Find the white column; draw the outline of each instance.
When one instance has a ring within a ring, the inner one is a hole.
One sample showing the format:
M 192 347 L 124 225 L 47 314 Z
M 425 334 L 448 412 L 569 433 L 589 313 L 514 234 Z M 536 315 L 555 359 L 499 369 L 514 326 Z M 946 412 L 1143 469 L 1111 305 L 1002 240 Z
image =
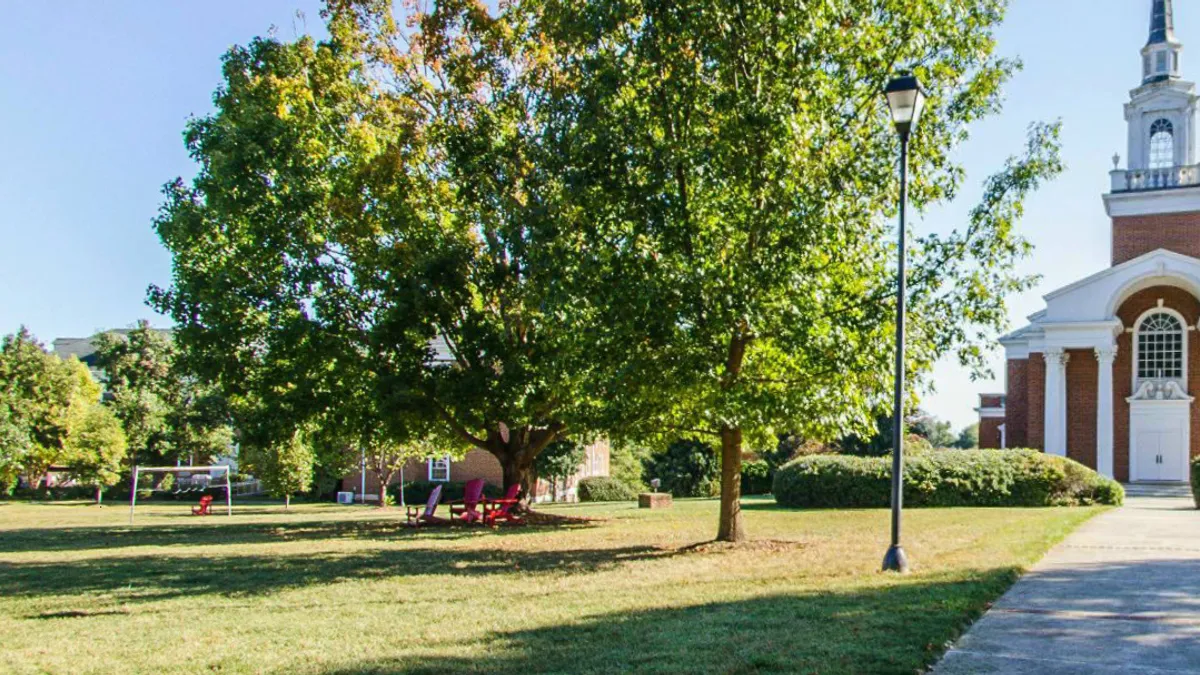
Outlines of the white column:
M 1097 418 L 1097 432 L 1096 436 L 1097 452 L 1097 470 L 1101 475 L 1112 478 L 1114 470 L 1113 461 L 1113 366 L 1117 350 L 1116 345 L 1096 348 L 1095 353 L 1098 363 Z
M 1045 353 L 1045 374 L 1046 378 L 1044 393 L 1045 406 L 1044 421 L 1044 449 L 1047 454 L 1066 456 L 1067 427 L 1066 422 L 1066 366 L 1069 356 L 1062 348 L 1048 348 Z

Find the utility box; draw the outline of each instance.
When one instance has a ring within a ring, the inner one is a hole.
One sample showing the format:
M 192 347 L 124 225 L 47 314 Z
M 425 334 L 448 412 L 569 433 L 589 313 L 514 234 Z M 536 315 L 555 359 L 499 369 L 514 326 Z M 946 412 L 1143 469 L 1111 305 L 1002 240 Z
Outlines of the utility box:
M 347 491 L 339 491 L 337 494 L 337 503 L 345 505 L 352 505 L 355 500 L 355 493 Z

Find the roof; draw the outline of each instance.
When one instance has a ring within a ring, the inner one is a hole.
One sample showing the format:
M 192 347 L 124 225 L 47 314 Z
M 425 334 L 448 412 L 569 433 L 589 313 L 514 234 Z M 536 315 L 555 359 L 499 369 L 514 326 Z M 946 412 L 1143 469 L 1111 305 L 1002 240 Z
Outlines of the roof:
M 1149 36 L 1147 45 L 1170 43 L 1174 45 L 1177 41 L 1174 33 L 1173 10 L 1173 0 L 1153 0 L 1152 4 Z
M 56 338 L 52 343 L 52 353 L 65 360 L 75 356 L 93 370 L 97 370 L 95 363 L 96 341 L 100 334 L 114 333 L 126 336 L 136 329 L 130 328 L 102 331 L 89 337 L 72 337 Z M 152 329 L 154 332 L 170 337 L 173 333 L 173 329 Z

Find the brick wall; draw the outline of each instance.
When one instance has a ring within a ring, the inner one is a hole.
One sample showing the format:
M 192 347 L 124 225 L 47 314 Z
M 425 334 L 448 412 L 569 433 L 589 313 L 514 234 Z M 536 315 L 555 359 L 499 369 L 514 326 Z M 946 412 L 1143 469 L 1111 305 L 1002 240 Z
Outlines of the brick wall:
M 450 481 L 463 482 L 479 478 L 494 486 L 503 487 L 503 470 L 498 460 L 489 452 L 478 449 L 470 450 L 461 460 L 452 460 L 450 466 Z M 579 479 L 591 476 L 608 476 L 610 468 L 610 448 L 608 440 L 600 439 L 587 447 L 584 462 L 577 474 L 570 477 L 565 485 L 559 487 L 560 493 L 573 491 Z M 426 460 L 411 460 L 404 466 L 404 478 L 405 482 L 429 480 L 429 468 Z M 358 493 L 362 486 L 360 473 L 356 470 L 342 480 L 342 490 Z M 379 489 L 378 481 L 372 473 L 368 471 L 365 490 L 369 501 L 378 499 Z M 539 480 L 534 496 L 544 496 L 550 494 L 550 485 L 545 481 Z M 398 482 L 400 478 L 397 474 L 392 483 Z
M 1004 418 L 984 418 L 980 420 L 979 433 L 979 447 L 985 449 L 997 449 L 1001 447 L 1001 442 L 999 426 L 1005 423 Z
M 1097 403 L 1098 363 L 1093 349 L 1068 351 L 1069 358 L 1066 371 L 1067 397 L 1067 457 L 1094 469 L 1097 465 L 1097 447 L 1096 442 L 1097 420 Z
M 1124 331 L 1118 338 L 1118 354 L 1114 364 L 1114 473 L 1118 480 L 1127 481 L 1129 477 L 1129 405 L 1125 398 L 1132 395 L 1133 363 L 1133 334 Z M 1160 286 L 1143 290 L 1133 295 L 1123 303 L 1117 313 L 1118 317 L 1127 328 L 1135 328 L 1134 323 L 1145 312 L 1157 306 L 1159 298 L 1163 300 L 1163 306 L 1177 311 L 1183 315 L 1189 325 L 1194 326 L 1200 318 L 1200 302 L 1188 292 L 1174 287 Z M 1194 396 L 1200 391 L 1200 334 L 1193 330 L 1187 333 L 1188 393 Z M 1194 403 L 1190 414 L 1191 456 L 1200 456 L 1200 416 Z
M 1194 257 L 1200 257 L 1200 212 L 1159 214 L 1113 218 L 1112 237 L 1112 264 L 1116 265 L 1152 251 L 1162 248 Z
M 1028 417 L 1028 374 L 1029 364 L 1028 359 L 1013 359 L 1007 361 L 1007 385 L 1008 393 L 1006 401 L 1006 421 L 1007 445 L 1014 448 L 1029 447 L 1027 431 Z
M 990 407 L 994 408 L 1003 406 L 1003 395 L 998 394 L 990 395 L 985 394 L 980 396 L 980 403 L 981 407 Z
M 1026 447 L 1038 449 L 1044 449 L 1044 419 L 1045 405 L 1044 398 L 1045 376 L 1045 366 L 1044 355 L 1040 353 L 1031 353 L 1028 360 L 1026 384 L 1027 418 Z

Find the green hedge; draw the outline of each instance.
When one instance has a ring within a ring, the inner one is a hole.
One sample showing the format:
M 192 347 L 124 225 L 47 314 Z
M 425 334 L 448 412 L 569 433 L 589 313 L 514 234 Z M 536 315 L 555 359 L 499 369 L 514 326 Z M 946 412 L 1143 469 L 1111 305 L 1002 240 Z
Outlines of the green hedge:
M 579 480 L 577 498 L 582 502 L 603 502 L 630 501 L 637 498 L 637 494 L 632 487 L 621 481 L 610 477 L 590 477 Z
M 906 459 L 904 477 L 905 506 L 1032 506 L 1102 504 L 1122 504 L 1125 492 L 1118 482 L 1104 477 L 1074 461 L 1027 449 L 1005 450 L 936 450 Z M 779 504 L 791 507 L 836 508 L 876 508 L 890 506 L 891 457 L 826 456 L 802 457 L 781 467 L 776 473 L 773 492 Z
M 434 488 L 439 485 L 443 486 L 440 502 L 443 503 L 462 499 L 464 495 L 466 482 L 461 481 L 447 482 L 415 481 L 404 483 L 404 499 L 407 504 L 424 504 L 428 499 Z M 504 490 L 489 483 L 484 486 L 484 496 L 492 499 L 503 497 Z M 399 484 L 393 484 L 388 487 L 388 492 L 394 503 L 400 503 Z
M 1200 509 L 1200 456 L 1191 459 L 1191 486 L 1195 502 L 1198 509 Z
M 762 495 L 770 493 L 772 488 L 772 474 L 770 466 L 766 460 L 757 460 L 743 461 L 741 473 L 741 495 Z

